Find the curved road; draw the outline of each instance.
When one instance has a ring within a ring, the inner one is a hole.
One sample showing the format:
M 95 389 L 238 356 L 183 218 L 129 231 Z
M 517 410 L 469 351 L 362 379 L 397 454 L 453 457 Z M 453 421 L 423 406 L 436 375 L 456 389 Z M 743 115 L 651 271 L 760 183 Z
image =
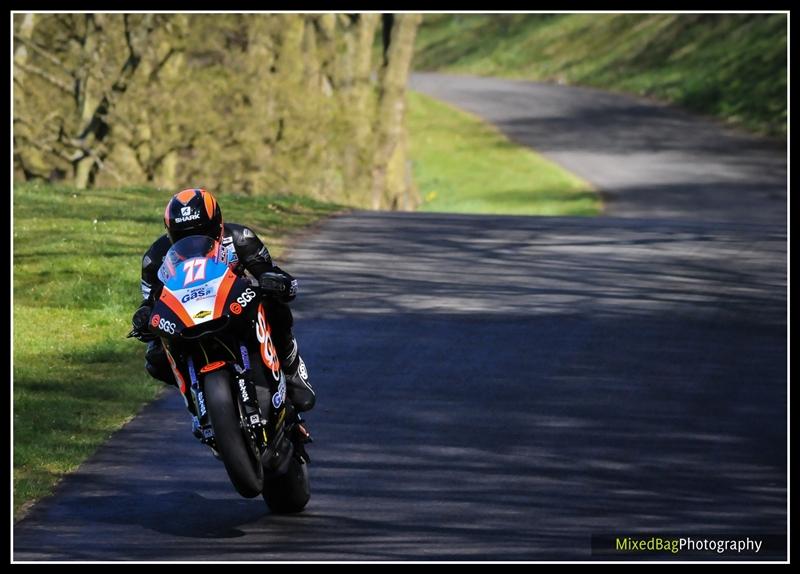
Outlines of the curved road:
M 628 217 L 676 217 L 710 221 L 761 222 L 771 224 L 785 224 L 787 199 L 786 143 L 754 138 L 709 120 L 639 98 L 599 90 L 502 79 L 419 73 L 412 76 L 411 88 L 448 102 L 476 114 L 493 123 L 514 141 L 529 146 L 590 182 L 602 193 L 608 215 Z
M 287 517 L 269 515 L 261 499 L 245 500 L 234 494 L 221 465 L 192 438 L 182 401 L 172 392 L 149 406 L 14 527 L 14 560 L 500 560 L 591 559 L 591 536 L 646 532 L 750 536 L 786 532 L 787 345 L 785 169 L 785 151 L 639 101 L 580 90 L 492 80 L 415 76 L 414 87 L 458 103 L 500 124 L 508 133 L 572 167 L 604 190 L 612 217 L 584 219 L 360 212 L 331 218 L 292 252 L 285 265 L 301 280 L 302 293 L 296 304 L 297 332 L 320 399 L 308 418 L 317 442 L 311 446 L 313 499 L 304 514 Z M 708 136 L 709 145 L 681 149 L 674 137 L 695 127 Z

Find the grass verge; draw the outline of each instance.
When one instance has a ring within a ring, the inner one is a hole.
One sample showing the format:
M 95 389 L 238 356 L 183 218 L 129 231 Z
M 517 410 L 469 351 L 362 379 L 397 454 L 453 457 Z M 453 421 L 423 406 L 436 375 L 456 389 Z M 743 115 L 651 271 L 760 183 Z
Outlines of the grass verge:
M 514 144 L 494 127 L 474 116 L 419 93 L 409 92 L 408 126 L 410 135 L 410 153 L 414 170 L 414 178 L 423 200 L 420 211 L 541 215 L 597 215 L 601 210 L 600 198 L 588 183 L 525 147 Z
M 171 193 L 144 188 L 78 190 L 41 184 L 23 184 L 14 187 L 13 327 L 14 513 L 17 519 L 30 504 L 51 492 L 58 480 L 81 463 L 116 430 L 129 421 L 144 404 L 157 396 L 163 384 L 148 377 L 143 368 L 143 343 L 126 338 L 132 313 L 141 299 L 140 282 L 141 257 L 151 242 L 163 232 L 163 208 Z M 285 236 L 335 211 L 340 207 L 297 197 L 239 197 L 220 195 L 225 220 L 250 224 L 278 258 L 287 240 Z

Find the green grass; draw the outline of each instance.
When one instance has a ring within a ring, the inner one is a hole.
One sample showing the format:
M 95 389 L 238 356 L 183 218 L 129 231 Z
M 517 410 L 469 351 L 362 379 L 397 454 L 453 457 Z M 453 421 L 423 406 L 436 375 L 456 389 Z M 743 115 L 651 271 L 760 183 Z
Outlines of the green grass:
M 416 92 L 409 92 L 408 126 L 410 135 L 410 154 L 413 164 L 415 180 L 423 200 L 420 210 L 471 213 L 550 215 L 597 215 L 601 209 L 600 198 L 587 183 L 527 148 L 516 145 L 493 127 L 474 116 Z
M 462 15 L 426 15 L 418 34 L 414 64 L 417 69 L 499 76 L 592 86 L 648 96 L 675 103 L 695 111 L 716 116 L 759 133 L 785 137 L 787 125 L 787 18 L 785 14 L 674 14 Z
M 143 366 L 144 344 L 126 337 L 132 314 L 141 299 L 139 284 L 142 253 L 163 230 L 163 208 L 171 193 L 144 188 L 84 191 L 40 184 L 23 184 L 14 187 L 14 310 L 13 322 L 14 508 L 17 517 L 29 503 L 49 493 L 60 477 L 74 469 L 116 430 L 133 417 L 144 404 L 156 397 L 164 385 L 146 376 Z M 220 195 L 224 219 L 254 226 L 275 257 L 286 244 L 285 235 L 332 213 L 338 207 L 298 197 L 239 197 Z

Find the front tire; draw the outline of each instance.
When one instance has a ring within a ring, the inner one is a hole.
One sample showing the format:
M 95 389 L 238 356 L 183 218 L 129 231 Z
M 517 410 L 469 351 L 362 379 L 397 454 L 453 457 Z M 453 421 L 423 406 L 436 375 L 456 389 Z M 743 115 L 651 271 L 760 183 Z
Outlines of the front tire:
M 274 478 L 265 478 L 262 493 L 264 499 L 267 505 L 273 513 L 297 513 L 302 511 L 310 498 L 310 491 L 307 464 L 293 455 L 287 472 Z
M 252 498 L 261 493 L 263 485 L 263 470 L 260 459 L 254 457 L 248 444 L 249 440 L 241 426 L 241 420 L 237 403 L 232 396 L 230 380 L 230 375 L 227 371 L 221 370 L 207 374 L 204 382 L 205 400 L 215 437 L 216 448 L 224 464 L 229 477 L 238 493 L 243 497 Z

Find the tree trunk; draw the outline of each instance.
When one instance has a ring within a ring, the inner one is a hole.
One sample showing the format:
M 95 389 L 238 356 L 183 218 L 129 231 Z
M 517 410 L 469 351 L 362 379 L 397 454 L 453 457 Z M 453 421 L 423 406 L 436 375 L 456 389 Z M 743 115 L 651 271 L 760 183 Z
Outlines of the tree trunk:
M 75 186 L 80 189 L 90 186 L 110 150 L 105 141 L 111 129 L 107 119 L 118 98 L 127 91 L 128 84 L 140 64 L 145 41 L 152 31 L 153 14 L 145 15 L 141 23 L 135 24 L 129 21 L 129 15 L 123 15 L 128 51 L 128 57 L 121 69 L 110 90 L 103 91 L 92 76 L 93 69 L 92 62 L 101 57 L 103 37 L 102 26 L 107 14 L 87 14 L 86 35 L 83 52 L 88 63 L 81 73 L 83 77 L 82 87 L 76 94 L 81 127 L 78 135 L 73 140 L 78 149 L 73 165 Z
M 23 16 L 17 33 L 19 39 L 14 51 L 14 102 L 16 107 L 15 118 L 19 115 L 19 108 L 22 104 L 26 73 L 24 69 L 27 63 L 29 51 L 26 45 L 32 38 L 35 25 L 35 14 L 29 13 Z M 20 170 L 22 176 L 27 180 L 44 174 L 38 170 L 33 168 L 31 164 L 40 165 L 44 163 L 41 158 L 41 153 L 30 145 L 26 146 L 17 141 L 18 135 L 21 141 L 30 137 L 30 130 L 21 122 L 14 122 L 14 153 L 15 163 Z
M 177 14 L 172 17 L 172 26 L 171 33 L 166 39 L 162 39 L 162 43 L 159 56 L 169 58 L 157 72 L 159 85 L 173 85 L 180 81 L 185 71 L 185 49 L 184 42 L 188 34 L 188 17 L 184 14 Z M 160 147 L 167 147 L 163 152 L 163 158 L 156 167 L 153 174 L 153 180 L 158 187 L 175 190 L 178 186 L 177 177 L 178 149 L 187 144 L 181 138 L 180 128 L 174 124 L 178 121 L 173 110 L 166 120 L 169 124 L 166 128 L 158 131 L 165 133 L 167 142 L 160 142 Z M 149 118 L 150 122 L 157 125 L 166 119 L 156 109 L 156 114 L 151 114 Z M 172 51 L 175 53 L 170 57 L 166 56 Z M 152 73 L 147 76 L 154 79 Z
M 398 14 L 393 19 L 390 43 L 387 52 L 387 64 L 383 71 L 377 121 L 377 139 L 372 172 L 372 208 L 377 210 L 397 203 L 406 190 L 390 187 L 387 171 L 404 133 L 405 101 L 405 88 L 412 60 L 416 31 L 422 17 L 417 14 Z
M 88 127 L 94 121 L 96 111 L 102 97 L 102 88 L 93 76 L 93 69 L 95 61 L 103 56 L 99 48 L 103 40 L 102 35 L 103 14 L 85 14 L 85 33 L 83 47 L 83 65 L 78 74 L 78 88 L 75 93 L 77 113 L 79 114 L 79 125 Z M 94 177 L 93 172 L 97 169 L 95 157 L 88 153 L 81 153 L 74 162 L 74 185 L 79 189 L 85 189 Z
M 350 24 L 344 29 L 346 50 L 340 66 L 341 111 L 347 123 L 347 143 L 343 153 L 343 174 L 344 184 L 343 197 L 346 204 L 363 206 L 369 204 L 369 179 L 372 157 L 372 149 L 368 142 L 373 128 L 375 115 L 371 82 L 374 38 L 380 18 L 379 14 L 361 14 L 350 19 Z

